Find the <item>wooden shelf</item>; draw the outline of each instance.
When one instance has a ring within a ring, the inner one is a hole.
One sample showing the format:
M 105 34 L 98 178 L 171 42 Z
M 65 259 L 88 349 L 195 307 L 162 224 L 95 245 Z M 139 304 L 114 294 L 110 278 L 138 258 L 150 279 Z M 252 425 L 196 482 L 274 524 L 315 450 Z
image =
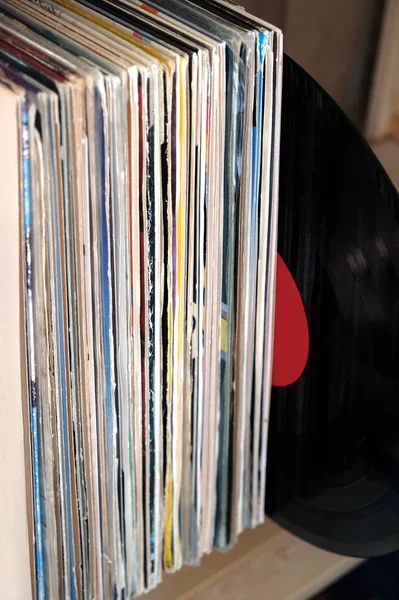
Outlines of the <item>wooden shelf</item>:
M 316 548 L 281 529 L 268 519 L 265 524 L 254 530 L 245 532 L 234 549 L 229 552 L 215 552 L 203 559 L 200 567 L 185 567 L 176 574 L 166 575 L 161 585 L 147 596 L 148 600 L 218 600 L 222 599 L 247 600 L 262 600 L 266 597 L 270 600 L 306 600 L 360 564 L 361 560 L 339 556 Z

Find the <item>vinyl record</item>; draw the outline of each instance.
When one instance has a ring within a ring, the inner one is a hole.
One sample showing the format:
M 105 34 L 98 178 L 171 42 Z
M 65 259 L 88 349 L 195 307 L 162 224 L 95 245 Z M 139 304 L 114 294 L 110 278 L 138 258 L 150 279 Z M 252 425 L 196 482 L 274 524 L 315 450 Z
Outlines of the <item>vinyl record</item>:
M 370 148 L 345 115 L 315 81 L 286 56 L 284 62 L 281 138 L 280 193 L 278 251 L 296 284 L 304 306 L 309 332 L 309 352 L 305 369 L 293 384 L 273 388 L 271 405 L 266 512 L 283 527 L 324 549 L 348 555 L 369 557 L 399 550 L 399 197 L 394 187 Z M 290 355 L 297 342 L 294 328 L 291 336 L 285 343 Z

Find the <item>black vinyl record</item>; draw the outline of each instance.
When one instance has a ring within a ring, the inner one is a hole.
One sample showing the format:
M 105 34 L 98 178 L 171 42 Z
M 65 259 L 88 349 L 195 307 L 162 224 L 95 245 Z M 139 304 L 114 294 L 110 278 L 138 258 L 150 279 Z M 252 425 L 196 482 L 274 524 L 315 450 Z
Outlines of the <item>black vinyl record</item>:
M 367 557 L 399 551 L 399 198 L 396 190 L 368 145 L 341 110 L 310 76 L 285 55 L 284 61 L 281 145 L 278 250 L 293 276 L 303 301 L 309 328 L 309 356 L 305 370 L 296 382 L 286 387 L 273 388 L 271 406 L 266 511 L 280 525 L 320 547 L 342 554 Z

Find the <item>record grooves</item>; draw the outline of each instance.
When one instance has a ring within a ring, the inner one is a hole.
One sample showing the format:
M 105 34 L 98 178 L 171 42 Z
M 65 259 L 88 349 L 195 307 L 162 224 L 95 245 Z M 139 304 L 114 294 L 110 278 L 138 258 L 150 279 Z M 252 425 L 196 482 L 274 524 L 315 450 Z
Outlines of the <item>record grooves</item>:
M 284 62 L 281 141 L 279 227 L 278 251 L 293 276 L 303 301 L 308 322 L 310 339 L 308 363 L 302 376 L 292 386 L 273 388 L 271 408 L 266 511 L 274 520 L 294 533 L 330 551 L 357 556 L 373 556 L 399 550 L 399 466 L 396 455 L 399 427 L 399 342 L 399 200 L 397 192 L 369 147 L 337 105 L 298 65 L 285 55 Z

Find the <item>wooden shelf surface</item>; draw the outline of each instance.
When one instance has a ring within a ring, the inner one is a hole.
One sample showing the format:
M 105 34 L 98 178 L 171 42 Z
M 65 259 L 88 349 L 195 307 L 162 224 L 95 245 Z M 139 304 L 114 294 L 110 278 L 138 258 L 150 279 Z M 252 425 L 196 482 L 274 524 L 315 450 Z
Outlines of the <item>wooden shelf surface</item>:
M 318 549 L 283 530 L 268 519 L 264 525 L 254 530 L 243 533 L 236 547 L 229 552 L 214 551 L 211 555 L 204 558 L 199 567 L 185 567 L 176 574 L 165 575 L 164 580 L 157 589 L 147 595 L 147 600 L 231 600 L 306 600 L 360 564 L 360 560 L 337 555 Z

